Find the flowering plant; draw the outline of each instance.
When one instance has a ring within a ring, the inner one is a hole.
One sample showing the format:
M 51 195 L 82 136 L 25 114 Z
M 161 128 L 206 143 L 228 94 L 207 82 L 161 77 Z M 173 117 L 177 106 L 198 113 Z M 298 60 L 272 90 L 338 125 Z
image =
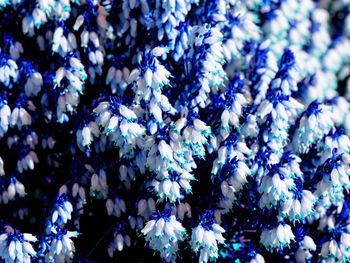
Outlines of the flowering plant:
M 50 262 L 110 262 L 114 260 L 138 262 L 160 261 L 165 262 L 348 262 L 350 258 L 350 68 L 350 5 L 348 0 L 325 1 L 299 0 L 73 0 L 0 0 L 0 257 L 5 263 Z

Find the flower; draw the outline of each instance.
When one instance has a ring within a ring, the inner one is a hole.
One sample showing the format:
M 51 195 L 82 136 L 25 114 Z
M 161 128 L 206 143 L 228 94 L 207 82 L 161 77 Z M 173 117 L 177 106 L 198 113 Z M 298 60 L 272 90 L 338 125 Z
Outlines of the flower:
M 223 244 L 225 240 L 222 235 L 225 231 L 220 225 L 214 223 L 213 218 L 213 211 L 207 211 L 202 215 L 200 224 L 192 230 L 191 242 L 191 246 L 194 252 L 200 252 L 199 261 L 200 263 L 204 262 L 208 262 L 208 260 L 214 260 L 218 258 L 218 247 L 217 243 Z
M 261 244 L 265 246 L 268 250 L 278 249 L 289 246 L 291 242 L 294 238 L 294 234 L 291 230 L 291 227 L 287 224 L 281 223 L 275 227 L 271 229 L 264 229 L 262 233 L 261 232 L 260 240 Z
M 177 221 L 174 215 L 171 215 L 171 209 L 168 209 L 163 212 L 156 211 L 152 217 L 152 220 L 148 221 L 144 228 L 141 230 L 142 234 L 146 236 L 146 240 L 153 249 L 159 252 L 162 258 L 167 261 L 171 261 L 176 258 L 176 254 L 178 250 L 178 244 L 184 240 L 186 235 L 186 231 L 183 227 L 180 222 Z
M 66 195 L 61 195 L 63 196 L 57 196 L 55 202 L 53 211 L 51 219 L 51 221 L 53 224 L 57 223 L 58 225 L 67 223 L 67 221 L 71 219 L 71 214 L 73 210 L 73 208 Z
M 73 258 L 73 254 L 75 251 L 75 247 L 73 241 L 70 239 L 79 235 L 76 231 L 69 231 L 61 229 L 56 229 L 58 230 L 53 231 L 53 236 L 51 241 L 50 248 L 48 252 L 45 257 L 48 262 L 59 262 L 61 263 L 66 262 L 72 259 Z
M 36 242 L 37 238 L 30 234 L 26 233 L 22 234 L 18 230 L 8 226 L 6 228 L 6 233 L 0 234 L 0 257 L 7 262 L 30 262 L 32 257 L 36 256 L 36 253 L 32 246 L 31 242 Z

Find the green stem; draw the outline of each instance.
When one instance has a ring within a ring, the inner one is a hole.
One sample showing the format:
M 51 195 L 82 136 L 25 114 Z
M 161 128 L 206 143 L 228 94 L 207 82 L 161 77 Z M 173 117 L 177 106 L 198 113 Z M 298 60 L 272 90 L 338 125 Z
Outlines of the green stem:
M 111 224 L 111 226 L 109 228 L 104 234 L 96 243 L 95 245 L 90 251 L 87 255 L 87 257 L 88 259 L 93 252 L 105 238 L 114 227 L 114 224 Z

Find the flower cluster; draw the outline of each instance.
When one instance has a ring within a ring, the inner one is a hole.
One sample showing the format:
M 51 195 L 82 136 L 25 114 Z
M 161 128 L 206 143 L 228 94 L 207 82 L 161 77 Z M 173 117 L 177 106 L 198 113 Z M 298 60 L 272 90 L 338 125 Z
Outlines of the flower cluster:
M 99 0 L 0 0 L 0 255 L 3 262 L 77 262 L 142 261 L 153 256 L 165 262 L 252 262 L 349 262 L 350 255 L 350 6 L 347 0 Z
M 157 212 L 153 215 L 153 219 L 151 221 L 147 222 L 146 226 L 141 230 L 142 234 L 146 235 L 146 240 L 148 241 L 151 248 L 157 251 L 159 251 L 162 258 L 169 262 L 174 260 L 176 258 L 176 254 L 178 250 L 178 243 L 184 240 L 186 233 L 185 228 L 177 221 L 175 216 L 171 214 L 172 209 L 168 209 L 163 212 Z
M 14 229 L 9 226 L 6 227 L 6 232 L 0 235 L 0 257 L 7 262 L 16 262 L 21 263 L 30 262 L 32 257 L 34 257 L 36 254 L 30 242 L 35 242 L 38 240 L 32 235 L 27 233 L 23 234 L 18 231 L 19 230 Z
M 208 262 L 209 259 L 214 260 L 218 258 L 218 248 L 217 243 L 222 244 L 225 240 L 222 235 L 225 231 L 220 225 L 214 223 L 213 216 L 213 211 L 206 211 L 202 216 L 201 222 L 197 227 L 192 230 L 191 245 L 194 252 L 200 251 L 199 262 Z

